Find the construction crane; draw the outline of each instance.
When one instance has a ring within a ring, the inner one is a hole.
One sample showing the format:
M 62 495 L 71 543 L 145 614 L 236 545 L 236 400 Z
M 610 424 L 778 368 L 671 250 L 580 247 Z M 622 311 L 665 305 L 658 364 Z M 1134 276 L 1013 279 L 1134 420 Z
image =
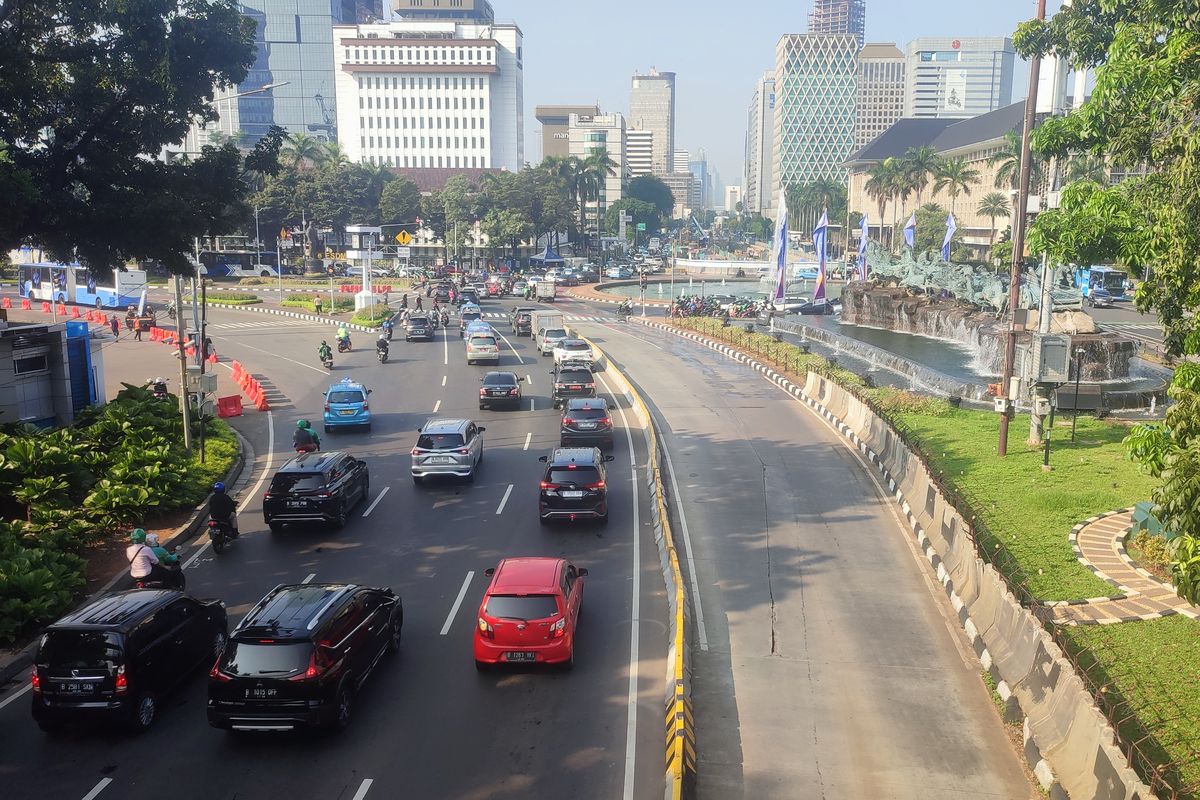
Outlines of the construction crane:
M 316 93 L 313 98 L 317 105 L 324 120 L 324 123 L 308 123 L 307 128 L 311 131 L 322 131 L 326 133 L 329 140 L 336 141 L 336 125 L 326 105 L 324 97 L 320 93 Z
M 696 228 L 699 233 L 701 246 L 706 246 L 709 240 L 709 235 L 708 231 L 704 229 L 696 219 L 694 214 L 688 216 L 692 223 Z

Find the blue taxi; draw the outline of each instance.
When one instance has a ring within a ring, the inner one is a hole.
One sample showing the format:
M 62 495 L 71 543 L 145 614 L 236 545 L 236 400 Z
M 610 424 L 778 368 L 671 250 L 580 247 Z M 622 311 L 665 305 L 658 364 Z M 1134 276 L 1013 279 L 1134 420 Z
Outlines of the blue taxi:
M 353 426 L 361 426 L 369 430 L 371 425 L 371 416 L 369 407 L 368 396 L 371 392 L 364 385 L 349 378 L 345 378 L 329 387 L 325 393 L 324 416 L 323 414 L 324 429 L 327 433 L 336 427 Z

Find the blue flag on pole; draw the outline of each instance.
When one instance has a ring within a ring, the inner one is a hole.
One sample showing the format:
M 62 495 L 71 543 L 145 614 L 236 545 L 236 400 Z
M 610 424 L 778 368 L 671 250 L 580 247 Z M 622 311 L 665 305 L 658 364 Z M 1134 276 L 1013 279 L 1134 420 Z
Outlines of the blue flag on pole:
M 787 279 L 788 218 L 786 195 L 782 186 L 779 193 L 776 226 L 772 244 L 773 248 L 772 274 L 773 280 L 773 288 L 772 297 L 775 302 L 781 302 L 785 294 Z
M 907 245 L 910 249 L 914 247 L 916 218 L 914 211 L 904 228 L 904 238 Z
M 828 225 L 827 212 L 823 212 L 813 232 L 812 239 L 814 247 L 818 260 L 818 272 L 812 300 L 814 306 L 825 303 L 826 283 L 826 269 L 827 265 L 826 258 L 827 232 Z
M 941 257 L 943 261 L 949 262 L 950 258 L 950 246 L 952 237 L 956 230 L 956 225 L 953 214 L 949 214 L 947 220 L 947 228 L 943 243 L 941 250 Z
M 866 257 L 868 238 L 868 217 L 864 214 L 861 221 L 860 238 L 858 257 L 858 279 L 861 281 L 867 281 L 867 257 Z

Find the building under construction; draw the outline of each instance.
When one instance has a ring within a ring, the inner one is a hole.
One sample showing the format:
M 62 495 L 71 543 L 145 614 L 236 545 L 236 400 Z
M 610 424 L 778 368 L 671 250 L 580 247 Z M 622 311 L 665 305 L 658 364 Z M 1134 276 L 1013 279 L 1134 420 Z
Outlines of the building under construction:
M 813 0 L 813 10 L 809 15 L 809 23 L 808 28 L 810 33 L 837 34 L 852 34 L 857 38 L 858 46 L 862 47 L 865 40 L 865 0 Z

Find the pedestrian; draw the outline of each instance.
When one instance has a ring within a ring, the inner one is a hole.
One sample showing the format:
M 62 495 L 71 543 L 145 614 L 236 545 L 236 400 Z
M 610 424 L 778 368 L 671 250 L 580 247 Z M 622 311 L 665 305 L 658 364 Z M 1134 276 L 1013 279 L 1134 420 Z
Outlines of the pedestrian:
M 141 319 L 136 319 L 134 326 L 134 337 L 135 341 L 142 341 L 142 328 Z
M 109 316 L 109 324 L 115 339 L 119 340 L 119 335 L 120 325 L 118 317 L 114 314 Z
M 386 307 L 389 302 L 390 291 L 385 291 L 383 295 L 383 303 Z
M 322 299 L 318 296 L 314 298 L 314 307 L 316 315 L 321 315 L 323 310 L 323 306 Z

